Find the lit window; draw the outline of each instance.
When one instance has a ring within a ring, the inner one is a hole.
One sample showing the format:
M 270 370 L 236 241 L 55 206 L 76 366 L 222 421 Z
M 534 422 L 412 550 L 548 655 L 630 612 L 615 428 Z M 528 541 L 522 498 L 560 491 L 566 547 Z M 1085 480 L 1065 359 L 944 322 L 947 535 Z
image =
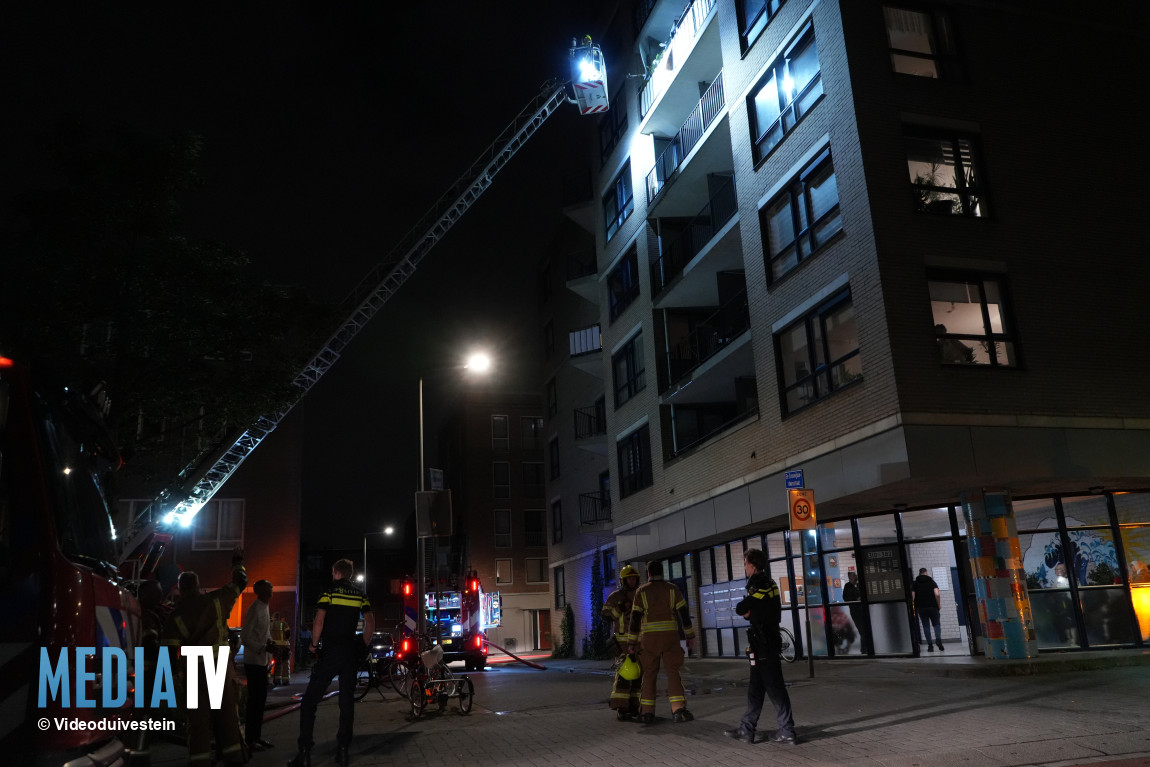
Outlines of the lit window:
M 629 159 L 603 196 L 602 201 L 606 231 L 606 240 L 610 241 L 615 234 L 634 210 L 634 202 L 630 164 Z
M 931 13 L 886 6 L 883 11 L 892 65 L 895 72 L 929 78 L 941 78 L 954 51 L 954 47 L 948 19 L 940 12 Z
M 192 546 L 193 550 L 223 550 L 242 549 L 244 544 L 244 523 L 245 511 L 244 500 L 213 500 L 204 505 L 195 516 L 193 520 L 193 535 Z
M 503 559 L 496 559 L 496 585 L 508 585 L 514 583 L 513 570 L 513 560 L 509 558 Z
M 771 65 L 748 98 L 752 135 L 755 145 L 755 161 L 763 160 L 823 96 L 821 73 L 813 27 L 808 25 L 795 43 Z
M 736 5 L 739 17 L 740 35 L 743 51 L 749 49 L 769 23 L 777 14 L 783 4 L 784 0 L 737 0 Z
M 946 135 L 929 131 L 908 130 L 905 138 L 909 176 L 917 211 L 931 214 L 982 217 L 988 215 L 986 201 L 973 137 L 959 135 Z
M 929 279 L 928 284 L 935 334 L 941 362 L 948 365 L 985 365 L 1007 367 L 1018 366 L 1015 345 L 1007 318 L 1003 284 L 999 278 L 974 276 L 969 278 Z

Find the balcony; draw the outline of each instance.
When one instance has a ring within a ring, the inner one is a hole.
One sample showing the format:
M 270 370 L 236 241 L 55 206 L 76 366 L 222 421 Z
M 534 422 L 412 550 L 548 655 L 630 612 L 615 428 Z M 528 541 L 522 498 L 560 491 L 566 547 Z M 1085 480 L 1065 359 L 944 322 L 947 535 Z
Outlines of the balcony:
M 596 252 L 593 248 L 567 253 L 565 260 L 565 276 L 567 288 L 589 302 L 597 304 L 599 299 L 599 284 L 597 278 L 597 269 Z
M 579 501 L 581 526 L 592 526 L 612 522 L 610 494 L 600 491 L 579 495 Z
M 734 177 L 730 176 L 718 189 L 704 207 L 673 236 L 660 237 L 660 255 L 650 266 L 652 295 L 657 298 L 679 274 L 684 272 L 690 263 L 706 249 L 716 250 L 712 243 L 717 234 L 731 231 L 725 227 L 736 215 L 738 208 Z M 741 240 L 736 237 L 733 244 L 723 237 L 725 247 L 710 259 L 710 273 L 725 269 L 742 268 Z M 707 305 L 717 303 L 717 298 L 708 301 L 692 295 L 688 297 L 680 296 L 679 301 L 690 301 L 679 305 Z M 677 228 L 670 222 L 660 222 L 660 230 Z M 706 285 L 713 286 L 714 280 L 706 280 Z
M 600 398 L 594 405 L 573 410 L 574 422 L 574 437 L 576 446 L 595 454 L 606 456 L 606 415 L 604 398 Z
M 685 106 L 683 101 L 694 102 L 697 98 L 697 83 L 710 81 L 720 66 L 722 57 L 717 23 L 713 23 L 716 0 L 693 0 L 677 18 L 665 14 L 675 6 L 667 2 L 650 14 L 638 39 L 663 39 L 659 36 L 670 26 L 670 34 L 661 47 L 647 49 L 649 74 L 639 90 L 640 132 L 669 132 L 680 123 L 690 106 Z
M 598 378 L 602 378 L 604 374 L 602 359 L 602 342 L 600 325 L 597 323 L 590 326 L 569 332 L 569 357 L 572 365 Z
M 664 460 L 677 458 L 732 429 L 741 423 L 758 415 L 757 384 L 754 376 L 745 376 L 726 383 L 723 399 L 699 404 L 683 403 L 664 407 L 663 430 Z
M 669 386 L 661 387 L 663 391 L 679 382 L 705 363 L 731 345 L 750 328 L 749 312 L 745 288 L 710 315 L 695 323 L 692 331 L 679 341 L 669 341 L 666 360 L 666 380 Z
M 648 174 L 646 179 L 647 201 L 650 206 L 665 185 L 703 136 L 719 114 L 723 113 L 726 106 L 723 75 L 720 71 L 668 145 L 657 158 L 654 166 Z

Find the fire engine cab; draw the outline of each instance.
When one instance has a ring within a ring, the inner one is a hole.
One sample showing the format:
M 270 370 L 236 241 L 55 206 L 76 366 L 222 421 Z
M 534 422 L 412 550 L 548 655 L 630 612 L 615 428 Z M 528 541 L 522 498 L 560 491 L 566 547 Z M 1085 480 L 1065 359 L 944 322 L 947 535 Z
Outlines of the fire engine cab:
M 486 630 L 501 626 L 501 595 L 497 592 L 483 592 L 479 578 L 472 572 L 464 581 L 465 588 L 461 591 L 447 591 L 433 592 L 425 594 L 424 609 L 428 635 L 443 649 L 445 662 L 463 661 L 469 671 L 484 668 L 488 651 Z M 402 655 L 412 650 L 416 623 L 417 607 L 415 592 L 410 583 L 404 583 L 405 615 L 404 634 L 398 652 Z

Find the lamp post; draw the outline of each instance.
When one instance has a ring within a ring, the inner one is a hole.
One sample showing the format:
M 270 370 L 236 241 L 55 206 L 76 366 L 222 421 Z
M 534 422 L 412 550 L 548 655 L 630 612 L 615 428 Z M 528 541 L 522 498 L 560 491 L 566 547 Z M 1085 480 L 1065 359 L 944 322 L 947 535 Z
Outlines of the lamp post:
M 423 537 L 419 536 L 417 520 L 417 570 L 416 585 L 417 631 L 422 634 L 426 634 L 425 578 L 426 574 L 425 546 Z M 419 492 L 426 492 L 425 447 L 424 412 L 424 382 L 421 374 L 418 384 L 419 461 Z M 491 361 L 487 354 L 479 352 L 470 355 L 463 366 L 465 370 L 484 375 L 490 370 Z

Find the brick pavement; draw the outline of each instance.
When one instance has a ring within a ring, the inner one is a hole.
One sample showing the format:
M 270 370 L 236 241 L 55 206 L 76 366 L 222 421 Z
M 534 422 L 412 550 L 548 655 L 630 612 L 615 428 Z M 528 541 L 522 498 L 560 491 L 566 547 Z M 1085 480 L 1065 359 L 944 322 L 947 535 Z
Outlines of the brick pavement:
M 816 663 L 813 680 L 802 662 L 785 668 L 802 744 L 795 747 L 739 743 L 723 737 L 722 730 L 736 725 L 743 708 L 745 664 L 739 660 L 690 660 L 685 675 L 694 723 L 671 724 L 664 695 L 659 702 L 660 722 L 650 726 L 617 723 L 605 704 L 611 682 L 606 662 L 548 660 L 546 672 L 502 665 L 473 675 L 477 695 L 472 715 L 459 717 L 451 701 L 447 711 L 410 721 L 406 704 L 388 689 L 385 700 L 373 692 L 357 706 L 356 739 L 351 749 L 354 765 L 508 765 L 534 767 L 619 764 L 619 755 L 640 764 L 734 766 L 766 760 L 781 765 L 916 767 L 967 765 L 998 767 L 1093 765 L 1150 767 L 1150 652 L 1044 654 L 1035 663 L 1005 664 L 970 658 L 855 660 Z M 267 721 L 263 734 L 278 747 L 254 756 L 250 767 L 282 766 L 293 753 L 299 715 L 293 711 Z M 332 765 L 338 712 L 334 697 L 319 706 L 315 765 Z M 183 764 L 180 748 L 167 744 L 156 748 L 156 767 Z M 289 688 L 273 691 L 269 707 L 288 703 L 288 693 L 302 691 L 306 671 Z M 767 703 L 758 737 L 767 736 L 774 717 Z

